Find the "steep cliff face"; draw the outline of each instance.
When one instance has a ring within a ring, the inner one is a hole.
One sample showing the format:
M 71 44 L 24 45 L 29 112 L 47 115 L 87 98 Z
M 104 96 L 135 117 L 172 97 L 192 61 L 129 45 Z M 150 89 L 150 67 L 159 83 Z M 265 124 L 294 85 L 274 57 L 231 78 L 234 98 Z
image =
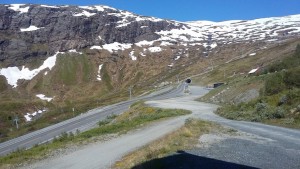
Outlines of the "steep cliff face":
M 171 22 L 159 19 L 138 16 L 128 12 L 114 9 L 109 7 L 101 6 L 86 7 L 64 6 L 25 5 L 16 5 L 0 5 L 0 35 L 1 39 L 0 44 L 0 61 L 11 60 L 7 63 L 14 64 L 18 64 L 17 60 L 23 60 L 30 57 L 36 57 L 53 55 L 56 52 L 61 51 L 61 52 L 73 49 L 82 49 L 90 46 L 108 44 L 116 42 L 123 43 L 134 43 L 143 40 L 151 41 L 161 37 L 155 33 L 162 30 L 169 30 L 176 27 Z

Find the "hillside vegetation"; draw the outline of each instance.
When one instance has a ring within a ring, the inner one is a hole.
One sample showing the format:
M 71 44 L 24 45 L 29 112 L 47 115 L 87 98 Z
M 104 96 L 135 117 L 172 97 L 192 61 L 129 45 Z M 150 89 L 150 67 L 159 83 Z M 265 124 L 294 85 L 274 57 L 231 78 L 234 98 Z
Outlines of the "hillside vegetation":
M 290 56 L 284 58 L 269 65 L 257 76 L 251 78 L 254 83 L 259 80 L 263 82 L 263 85 L 259 92 L 259 96 L 257 98 L 247 102 L 241 102 L 237 104 L 234 103 L 230 104 L 226 104 L 222 107 L 217 110 L 217 114 L 230 119 L 251 121 L 268 123 L 278 125 L 295 128 L 300 128 L 300 45 L 297 45 L 295 52 Z

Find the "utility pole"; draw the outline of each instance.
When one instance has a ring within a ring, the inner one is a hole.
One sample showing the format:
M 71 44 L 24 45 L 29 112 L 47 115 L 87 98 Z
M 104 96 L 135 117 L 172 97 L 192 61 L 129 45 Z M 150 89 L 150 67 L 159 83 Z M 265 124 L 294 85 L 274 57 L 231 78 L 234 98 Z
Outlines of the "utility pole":
M 19 124 L 18 123 L 19 119 L 17 115 L 16 115 L 13 121 L 15 122 L 17 130 L 18 128 L 19 130 Z
M 209 59 L 210 61 L 212 70 L 214 70 L 214 68 L 213 63 L 211 58 Z
M 74 106 L 72 109 L 73 113 L 73 118 L 75 115 L 75 111 Z

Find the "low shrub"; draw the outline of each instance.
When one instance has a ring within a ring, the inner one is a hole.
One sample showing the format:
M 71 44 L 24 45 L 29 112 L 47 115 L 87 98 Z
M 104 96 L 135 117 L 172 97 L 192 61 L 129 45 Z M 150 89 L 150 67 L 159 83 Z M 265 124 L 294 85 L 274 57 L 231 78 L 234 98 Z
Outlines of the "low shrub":
M 285 116 L 285 110 L 281 107 L 280 107 L 276 108 L 276 109 L 272 115 L 273 115 L 273 119 L 274 118 L 280 119 L 278 118 L 284 118 Z

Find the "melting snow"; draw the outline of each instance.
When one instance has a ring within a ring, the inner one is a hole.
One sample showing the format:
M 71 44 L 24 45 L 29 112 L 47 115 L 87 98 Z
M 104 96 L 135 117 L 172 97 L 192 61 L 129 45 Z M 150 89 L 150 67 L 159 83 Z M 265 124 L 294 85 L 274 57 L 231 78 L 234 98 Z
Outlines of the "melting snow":
M 101 65 L 99 65 L 98 71 L 97 80 L 100 81 L 102 80 L 101 76 L 101 72 L 103 65 L 102 63 Z
M 110 9 L 116 11 L 116 9 L 108 6 L 100 5 L 97 5 L 93 6 L 79 6 L 79 8 L 91 10 L 96 10 L 100 12 L 106 11 L 104 10 L 106 9 Z
M 137 58 L 138 57 L 134 56 L 134 51 L 131 51 L 129 55 L 133 61 L 137 60 Z
M 144 53 L 140 52 L 141 57 L 142 56 L 146 56 Z
M 32 25 L 27 28 L 20 28 L 20 31 L 23 32 L 34 31 L 42 28 L 44 27 L 39 28 L 35 26 Z
M 77 52 L 77 50 L 76 49 L 72 49 L 67 52 L 71 53 L 73 53 L 84 54 L 81 52 Z
M 160 46 L 168 46 L 173 45 L 173 44 L 169 42 L 164 41 L 162 42 L 161 42 Z
M 118 24 L 117 28 L 123 27 L 128 25 L 132 23 L 134 21 L 138 22 L 147 20 L 148 21 L 156 22 L 163 21 L 162 19 L 151 17 L 145 17 L 137 15 L 127 11 L 120 11 L 117 13 L 108 13 L 108 15 L 116 16 L 117 17 L 122 18 L 122 20 L 118 21 L 117 24 Z
M 162 48 L 158 47 L 151 47 L 147 49 L 149 50 L 149 51 L 154 53 L 157 52 L 161 52 L 162 50 Z
M 103 45 L 103 49 L 105 49 L 112 53 L 114 52 L 112 51 L 123 50 L 131 48 L 132 45 L 130 44 L 122 44 L 118 42 L 115 42 L 111 44 L 107 44 Z
M 20 7 L 26 5 L 24 4 L 11 4 L 9 8 L 10 9 L 11 9 L 18 12 L 23 13 L 27 13 L 30 7 L 29 6 L 27 7 Z
M 210 46 L 212 49 L 217 47 L 217 43 L 215 42 L 210 45 Z
M 4 68 L 0 69 L 0 75 L 2 75 L 6 77 L 8 84 L 9 84 L 14 88 L 18 87 L 17 86 L 17 83 L 19 79 L 31 80 L 34 77 L 41 71 L 47 68 L 48 68 L 51 70 L 55 65 L 57 55 L 62 52 L 57 52 L 56 54 L 46 59 L 43 63 L 39 68 L 33 70 L 29 70 L 29 68 L 25 68 L 25 66 L 23 66 L 21 70 L 17 67 L 12 67 Z
M 174 63 L 172 63 L 167 66 L 169 67 L 173 67 L 174 65 Z
M 79 6 L 79 8 L 91 10 L 92 10 L 96 9 L 92 6 Z
M 101 50 L 103 48 L 100 46 L 93 46 L 89 49 L 96 49 Z
M 177 60 L 180 59 L 181 56 L 175 56 L 177 57 L 173 60 Z
M 27 122 L 32 121 L 32 118 L 38 115 L 44 113 L 42 112 L 46 112 L 46 110 L 44 109 L 40 110 L 37 111 L 32 113 L 28 113 L 25 115 L 24 116 Z
M 87 11 L 83 10 L 83 12 L 81 13 L 75 14 L 72 16 L 83 16 L 90 17 L 96 14 L 97 13 L 91 13 Z
M 35 96 L 41 99 L 41 100 L 45 100 L 49 102 L 54 98 L 48 97 L 47 97 L 43 94 L 38 94 Z
M 253 53 L 249 54 L 249 56 L 255 56 L 256 54 L 257 53 Z
M 152 44 L 156 41 L 148 41 L 145 40 L 141 41 L 137 43 L 135 43 L 135 45 L 141 47 L 145 46 L 149 46 L 154 45 Z
M 54 6 L 44 5 L 40 5 L 41 7 L 50 8 L 60 8 L 58 6 Z
M 255 68 L 257 69 L 252 69 L 251 72 L 250 70 L 248 74 L 252 74 L 256 72 L 259 68 Z

